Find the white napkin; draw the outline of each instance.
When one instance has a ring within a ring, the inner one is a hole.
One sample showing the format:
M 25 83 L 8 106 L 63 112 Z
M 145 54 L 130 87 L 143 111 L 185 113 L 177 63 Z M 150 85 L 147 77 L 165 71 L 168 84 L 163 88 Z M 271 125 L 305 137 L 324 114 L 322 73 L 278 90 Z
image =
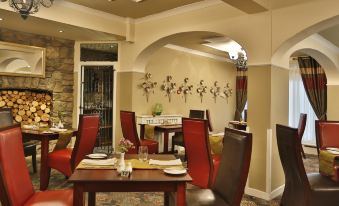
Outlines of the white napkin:
M 116 158 L 112 158 L 112 159 L 99 160 L 89 159 L 83 159 L 82 162 L 83 164 L 90 165 L 96 165 L 100 166 L 113 165 L 117 162 L 117 159 Z
M 168 166 L 181 165 L 182 165 L 182 163 L 180 159 L 170 160 L 156 160 L 150 159 L 149 162 L 150 165 Z
M 213 133 L 209 135 L 213 136 L 224 136 L 224 132 L 219 132 L 221 133 Z
M 51 131 L 58 132 L 63 132 L 67 131 L 67 129 L 55 128 L 50 128 Z

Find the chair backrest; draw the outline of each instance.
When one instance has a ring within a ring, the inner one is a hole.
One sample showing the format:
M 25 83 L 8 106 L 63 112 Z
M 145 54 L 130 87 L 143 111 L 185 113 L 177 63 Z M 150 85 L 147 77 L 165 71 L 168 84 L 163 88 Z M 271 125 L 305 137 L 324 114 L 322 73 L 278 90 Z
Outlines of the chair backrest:
M 99 114 L 83 114 L 79 116 L 79 121 L 78 132 L 71 159 L 71 164 L 72 172 L 80 162 L 81 160 L 85 158 L 85 156 L 92 153 L 96 142 L 96 138 L 98 133 L 99 127 Z
M 213 163 L 211 158 L 210 149 L 210 145 L 208 139 L 208 124 L 207 120 L 190 118 L 182 118 L 183 130 L 183 134 L 185 149 L 188 165 L 188 171 L 192 178 L 193 179 L 192 184 L 204 188 L 209 188 L 212 181 L 213 167 Z
M 339 121 L 328 121 L 316 120 L 315 122 L 316 136 L 316 140 L 318 155 L 319 153 L 319 149 L 324 149 L 328 147 L 335 147 L 339 148 L 339 132 L 338 134 L 339 128 Z
M 191 118 L 204 119 L 205 115 L 205 111 L 201 110 L 190 110 L 189 113 L 189 118 Z
M 300 142 L 302 138 L 305 130 L 307 119 L 307 114 L 301 113 L 300 115 L 298 127 L 298 135 L 300 139 Z
M 12 110 L 9 108 L 0 108 L 0 128 L 5 127 L 12 125 L 13 125 L 13 119 Z
M 285 176 L 285 187 L 281 202 L 282 205 L 295 206 L 308 205 L 306 203 L 307 199 L 303 197 L 305 197 L 309 194 L 310 188 L 306 174 L 301 155 L 300 145 L 298 142 L 298 130 L 296 129 L 281 125 L 277 125 L 276 128 L 277 141 L 280 159 L 281 161 Z
M 140 141 L 138 135 L 136 126 L 135 113 L 136 112 L 124 111 L 120 111 L 120 117 L 121 125 L 123 136 L 126 139 L 130 141 L 134 144 L 134 148 L 130 148 L 127 153 L 134 154 L 136 154 L 140 145 Z
M 213 130 L 213 128 L 210 115 L 210 112 L 207 108 L 206 113 L 206 117 L 208 121 L 208 127 L 210 132 L 214 131 Z
M 29 174 L 24 155 L 24 151 L 22 145 L 22 135 L 21 131 L 20 124 L 16 124 L 11 126 L 0 129 L 0 166 L 1 180 L 0 188 L 1 186 L 0 194 L 2 205 L 22 205 L 34 194 L 34 190 Z
M 229 128 L 225 128 L 224 138 L 223 149 L 221 156 L 220 164 L 216 179 L 212 188 L 215 191 L 231 206 L 239 206 L 243 195 L 248 175 L 251 158 L 252 148 L 252 134 L 250 133 Z

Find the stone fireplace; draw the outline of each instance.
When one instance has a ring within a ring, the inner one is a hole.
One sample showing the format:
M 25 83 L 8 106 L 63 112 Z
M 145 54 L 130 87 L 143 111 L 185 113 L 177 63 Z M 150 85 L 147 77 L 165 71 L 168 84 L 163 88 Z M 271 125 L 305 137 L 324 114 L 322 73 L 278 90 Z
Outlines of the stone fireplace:
M 74 61 L 74 41 L 52 37 L 21 32 L 0 28 L 0 41 L 15 43 L 46 48 L 46 57 L 45 78 L 34 77 L 26 76 L 28 77 L 6 76 L 0 75 L 0 88 L 13 88 L 34 89 L 51 91 L 53 98 L 52 100 L 53 104 L 52 113 L 54 114 L 63 113 L 65 125 L 71 127 L 72 125 L 73 103 L 73 87 L 74 83 L 73 79 Z

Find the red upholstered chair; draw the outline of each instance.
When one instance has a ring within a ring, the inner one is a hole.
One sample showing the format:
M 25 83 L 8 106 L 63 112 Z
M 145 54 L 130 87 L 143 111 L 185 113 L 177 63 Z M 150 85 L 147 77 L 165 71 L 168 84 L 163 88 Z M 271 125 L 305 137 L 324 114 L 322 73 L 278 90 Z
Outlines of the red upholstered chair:
M 188 166 L 188 171 L 192 178 L 193 179 L 192 184 L 202 188 L 209 188 L 212 184 L 218 169 L 220 161 L 213 161 L 213 157 L 211 154 L 208 132 L 208 124 L 207 120 L 200 119 L 186 118 L 182 118 L 184 143 L 187 158 Z M 213 164 L 216 162 L 218 164 Z
M 300 144 L 301 152 L 303 156 L 303 158 L 306 158 L 306 156 L 303 149 L 302 144 L 301 145 L 303 135 L 305 130 L 307 119 L 307 114 L 301 113 L 300 115 L 298 127 L 298 135 Z
M 210 188 L 190 188 L 186 190 L 186 205 L 189 206 L 239 206 L 243 195 L 249 170 L 252 150 L 252 134 L 246 132 L 228 128 L 225 128 L 224 143 L 224 150 L 222 151 L 221 158 L 220 167 L 214 183 Z M 171 195 L 169 199 L 170 203 L 174 203 L 175 196 Z
M 48 154 L 48 168 L 49 176 L 51 168 L 55 169 L 62 173 L 67 177 L 71 175 L 76 167 L 85 156 L 92 153 L 94 148 L 98 131 L 99 125 L 99 114 L 85 114 L 80 116 L 79 121 L 79 126 L 77 135 L 75 145 L 73 149 L 69 148 L 54 151 Z
M 28 169 L 26 165 L 22 143 L 22 135 L 20 125 L 14 125 L 0 129 L 0 171 L 1 175 L 0 182 L 0 196 L 2 205 L 6 206 L 9 205 L 17 206 L 26 205 L 73 205 L 73 190 L 60 190 L 39 192 L 35 192 L 30 178 Z
M 319 150 L 321 149 L 325 149 L 328 147 L 332 147 L 339 148 L 339 121 L 328 121 L 316 120 L 315 122 L 316 136 L 316 141 L 318 154 L 319 156 Z
M 120 111 L 120 115 L 121 125 L 123 136 L 124 138 L 129 140 L 130 141 L 134 144 L 135 148 L 129 149 L 128 153 L 132 154 L 136 154 L 140 145 L 148 147 L 148 151 L 150 154 L 154 153 L 158 153 L 158 148 L 159 144 L 157 141 L 144 139 L 145 140 L 140 140 L 137 133 L 136 123 L 135 116 L 135 112 L 125 111 Z

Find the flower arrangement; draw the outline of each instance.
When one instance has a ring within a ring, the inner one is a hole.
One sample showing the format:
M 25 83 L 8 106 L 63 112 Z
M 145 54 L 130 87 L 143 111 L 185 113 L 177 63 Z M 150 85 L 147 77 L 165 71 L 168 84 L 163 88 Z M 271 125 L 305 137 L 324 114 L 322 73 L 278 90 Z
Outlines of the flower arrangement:
M 120 152 L 125 153 L 126 151 L 127 153 L 129 149 L 134 148 L 135 148 L 134 144 L 130 141 L 128 139 L 122 138 L 121 138 L 118 145 Z

